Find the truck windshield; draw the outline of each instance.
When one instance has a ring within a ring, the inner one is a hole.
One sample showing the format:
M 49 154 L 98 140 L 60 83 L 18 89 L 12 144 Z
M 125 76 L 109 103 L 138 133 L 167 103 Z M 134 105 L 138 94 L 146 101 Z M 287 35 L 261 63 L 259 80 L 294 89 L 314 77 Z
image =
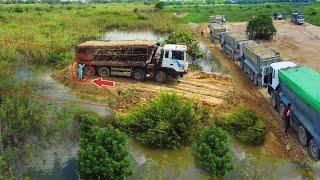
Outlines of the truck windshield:
M 298 18 L 299 19 L 304 19 L 304 16 L 303 15 L 299 15 Z
M 173 49 L 172 54 L 172 59 L 180 60 L 184 60 L 184 52 L 182 51 L 174 51 Z

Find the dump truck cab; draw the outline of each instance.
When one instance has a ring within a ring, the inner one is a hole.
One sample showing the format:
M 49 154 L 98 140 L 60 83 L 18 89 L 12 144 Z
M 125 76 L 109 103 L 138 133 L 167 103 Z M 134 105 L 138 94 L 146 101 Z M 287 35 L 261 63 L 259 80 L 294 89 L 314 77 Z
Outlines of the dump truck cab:
M 292 15 L 291 22 L 295 24 L 300 25 L 304 23 L 304 18 L 303 14 L 299 13 L 292 13 Z
M 270 64 L 268 71 L 266 74 L 268 74 L 268 91 L 271 90 L 276 90 L 278 88 L 279 84 L 279 79 L 278 74 L 279 70 L 284 69 L 291 68 L 297 66 L 296 64 L 290 61 L 281 61 L 283 62 L 278 62 Z
M 188 66 L 188 61 L 187 46 L 185 45 L 167 44 L 162 47 L 158 47 L 157 53 L 160 53 L 160 60 L 161 64 L 159 68 L 165 70 L 168 74 L 174 73 L 179 74 L 177 75 L 182 76 L 187 72 Z M 172 71 L 176 71 L 177 72 L 172 72 Z

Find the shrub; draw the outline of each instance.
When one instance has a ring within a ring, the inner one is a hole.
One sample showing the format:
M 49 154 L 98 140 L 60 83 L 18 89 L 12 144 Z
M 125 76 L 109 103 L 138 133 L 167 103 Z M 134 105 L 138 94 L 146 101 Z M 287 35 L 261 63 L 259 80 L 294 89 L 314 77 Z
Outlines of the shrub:
M 161 10 L 164 8 L 165 3 L 161 1 L 159 3 L 158 1 L 155 5 L 155 9 L 156 11 Z
M 190 65 L 189 63 L 189 68 L 194 71 L 203 71 L 202 67 L 199 65 L 195 63 L 191 63 Z
M 272 37 L 276 34 L 276 30 L 273 24 L 272 19 L 270 16 L 266 15 L 259 15 L 259 16 L 252 18 L 249 22 L 247 26 L 247 30 L 246 30 L 249 35 L 250 38 L 253 39 L 263 39 L 267 40 L 272 39 Z
M 233 158 L 230 147 L 230 137 L 227 132 L 213 125 L 206 128 L 200 130 L 199 138 L 192 144 L 193 155 L 194 155 L 197 165 L 206 170 L 209 171 L 212 176 L 222 176 L 226 174 L 230 170 L 233 168 L 232 162 Z
M 232 134 L 239 140 L 246 143 L 253 144 L 261 144 L 264 142 L 265 138 L 266 130 L 264 122 L 261 118 L 256 115 L 255 111 L 252 110 L 244 107 L 245 106 L 239 106 L 232 110 L 232 111 L 221 116 L 216 124 L 226 130 Z
M 175 148 L 180 147 L 189 143 L 190 143 L 196 131 L 198 122 L 193 106 L 193 103 L 189 100 L 185 100 L 181 97 L 174 93 L 165 92 L 161 92 L 146 106 L 140 106 L 134 109 L 126 115 L 117 117 L 120 122 L 122 117 L 127 122 L 129 122 L 129 126 L 130 130 L 134 133 L 137 140 L 138 141 L 143 144 L 146 144 L 152 147 Z
M 80 179 L 124 179 L 128 176 L 132 174 L 131 165 L 128 142 L 128 137 L 123 133 L 109 125 L 105 128 L 98 128 L 90 127 L 90 120 L 96 119 L 89 115 L 85 115 L 83 121 L 85 118 L 85 125 L 80 128 L 85 131 L 83 131 L 81 137 L 80 149 L 77 156 L 77 172 Z M 85 138 L 92 137 L 89 139 Z
M 191 55 L 195 55 L 197 57 L 203 57 L 204 55 L 204 53 L 200 50 L 198 42 L 195 40 L 193 35 L 191 31 L 184 29 L 178 29 L 180 30 L 173 31 L 173 32 L 169 34 L 168 38 L 166 39 L 166 43 L 169 44 L 183 44 L 187 45 L 188 49 L 188 53 Z

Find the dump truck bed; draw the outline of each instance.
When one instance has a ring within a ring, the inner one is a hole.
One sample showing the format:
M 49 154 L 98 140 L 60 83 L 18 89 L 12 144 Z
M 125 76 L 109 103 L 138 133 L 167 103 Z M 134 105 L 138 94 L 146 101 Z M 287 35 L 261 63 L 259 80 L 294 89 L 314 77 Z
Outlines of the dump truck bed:
M 273 58 L 278 56 L 274 50 L 264 45 L 253 43 L 246 45 L 244 49 L 251 58 L 252 59 L 259 58 L 261 60 Z
M 87 41 L 78 45 L 77 47 L 80 48 L 98 48 L 105 47 L 103 48 L 110 47 L 120 47 L 137 46 L 154 46 L 156 45 L 156 41 L 148 40 L 111 40 L 109 41 Z
M 238 45 L 239 42 L 248 40 L 249 39 L 245 36 L 247 35 L 239 34 L 233 34 L 227 33 L 224 37 L 224 41 L 234 49 L 236 45 Z
M 305 66 L 299 66 L 299 67 L 282 70 L 279 71 L 279 78 L 286 83 L 287 86 L 291 88 L 294 92 L 310 106 L 314 109 L 320 114 L 320 74 L 314 70 Z

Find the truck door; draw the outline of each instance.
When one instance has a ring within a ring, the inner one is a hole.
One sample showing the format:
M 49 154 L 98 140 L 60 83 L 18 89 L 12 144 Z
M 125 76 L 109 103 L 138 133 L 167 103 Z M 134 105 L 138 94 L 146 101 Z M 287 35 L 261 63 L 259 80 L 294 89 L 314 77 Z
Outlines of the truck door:
M 165 67 L 169 67 L 173 65 L 173 64 L 170 59 L 171 59 L 170 56 L 171 56 L 171 52 L 169 50 L 165 50 L 164 53 L 164 55 L 162 61 L 162 65 L 160 66 Z
M 270 66 L 266 66 L 268 67 L 263 68 L 263 72 L 262 77 L 263 75 L 262 80 L 262 85 L 268 85 L 270 75 L 272 71 L 270 71 Z

